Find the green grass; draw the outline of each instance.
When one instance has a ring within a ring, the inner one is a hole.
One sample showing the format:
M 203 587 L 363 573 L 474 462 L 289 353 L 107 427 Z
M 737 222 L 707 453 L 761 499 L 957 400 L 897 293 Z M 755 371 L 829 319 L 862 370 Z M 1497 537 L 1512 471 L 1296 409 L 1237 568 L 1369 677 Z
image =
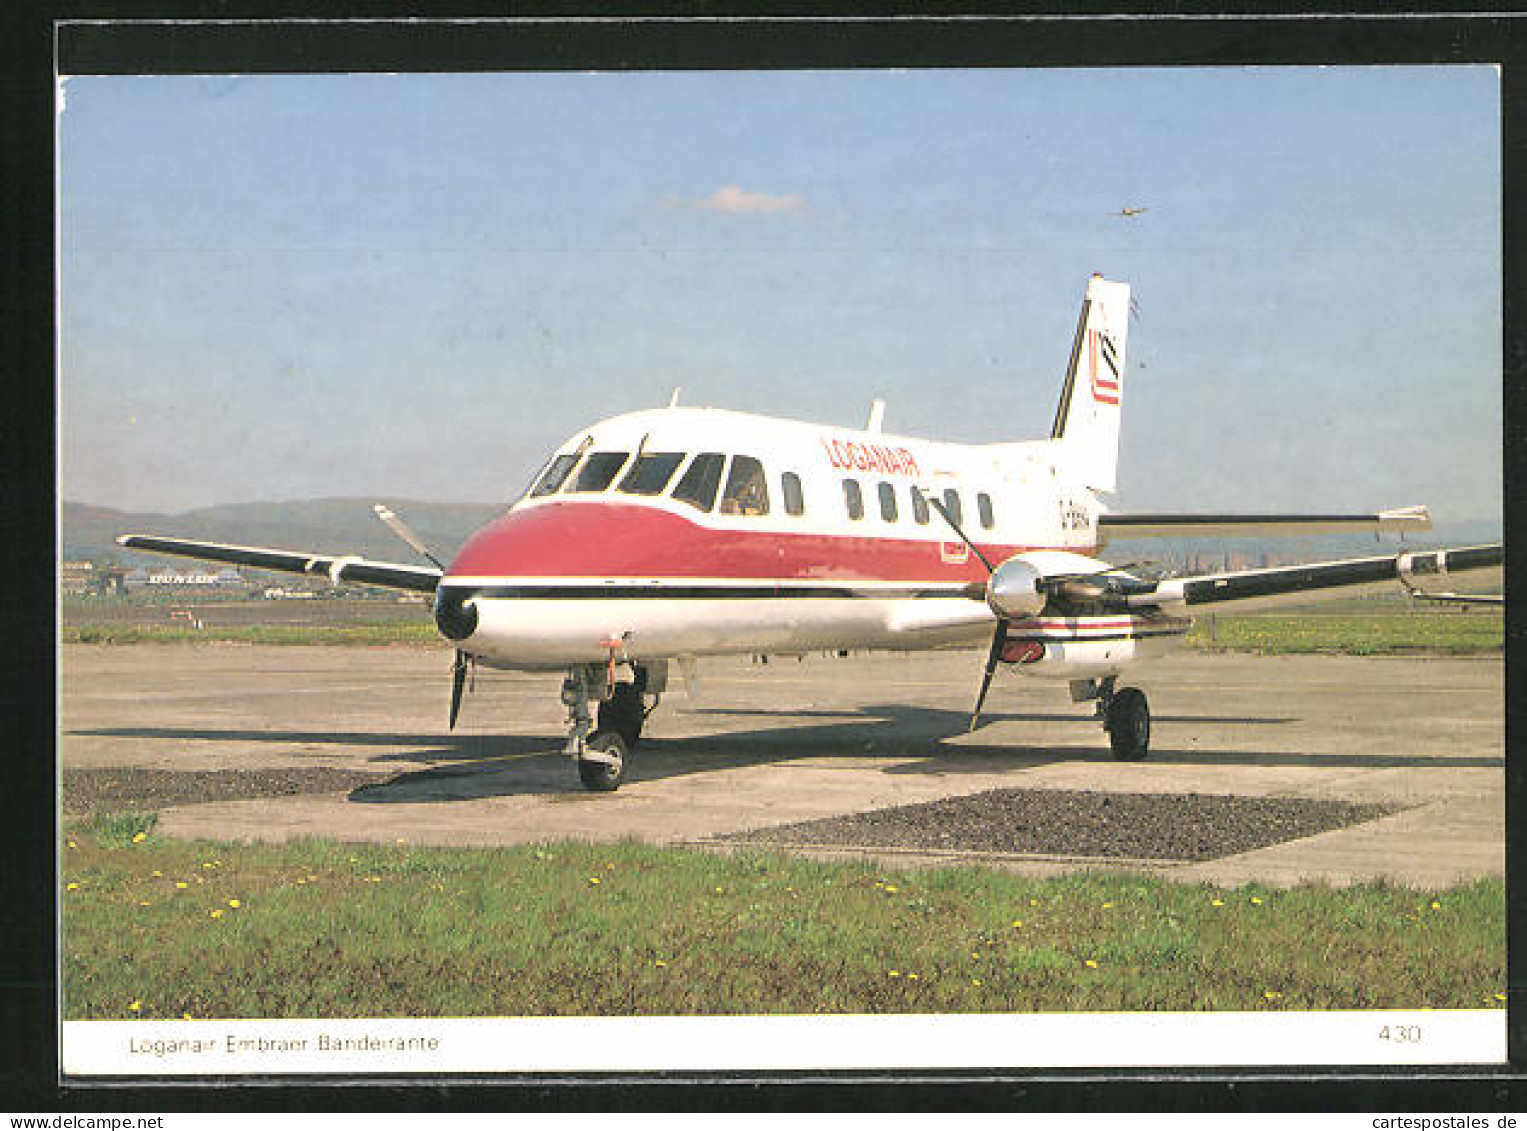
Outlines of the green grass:
M 234 642 L 267 645 L 388 645 L 439 644 L 441 639 L 433 623 L 398 621 L 334 626 L 270 625 L 209 626 L 199 629 L 182 625 L 86 624 L 61 627 L 61 641 L 66 644 L 114 644 Z
M 904 873 L 762 853 L 727 855 L 641 846 L 562 844 L 479 851 L 313 842 L 248 847 L 121 836 L 128 826 L 78 826 L 67 835 L 63 876 L 65 1013 L 68 1018 L 791 1014 L 1101 1010 L 1232 1010 L 1499 1007 L 1505 979 L 1504 886 L 1494 879 L 1433 893 L 1388 886 L 1215 889 L 1110 872 L 1037 879 L 970 867 Z
M 1197 619 L 1187 638 L 1190 644 L 1204 650 L 1248 651 L 1269 654 L 1325 652 L 1358 655 L 1423 653 L 1458 655 L 1499 653 L 1503 648 L 1503 616 L 1497 612 L 1431 612 L 1378 615 L 1215 615 L 1212 643 L 1207 619 Z
M 1187 642 L 1203 650 L 1253 651 L 1267 654 L 1324 652 L 1361 655 L 1423 653 L 1460 655 L 1497 653 L 1503 649 L 1503 617 L 1495 612 L 1425 612 L 1396 614 L 1216 616 L 1212 643 L 1206 619 L 1196 621 Z M 117 644 L 231 642 L 272 645 L 433 645 L 441 642 L 435 627 L 427 621 L 393 621 L 334 626 L 284 625 L 209 626 L 199 630 L 183 625 L 84 624 L 63 626 L 61 639 L 65 644 Z

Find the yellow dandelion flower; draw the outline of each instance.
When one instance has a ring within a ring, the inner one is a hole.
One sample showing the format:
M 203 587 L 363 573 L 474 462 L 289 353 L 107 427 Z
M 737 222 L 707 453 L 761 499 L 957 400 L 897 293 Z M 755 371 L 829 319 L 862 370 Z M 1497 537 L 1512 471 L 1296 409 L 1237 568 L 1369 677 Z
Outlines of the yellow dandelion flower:
M 183 1012 L 181 1016 L 183 1020 L 187 1020 L 188 1021 L 193 1019 L 192 1015 L 188 1012 Z
M 204 870 L 209 870 L 215 866 L 210 862 L 203 862 L 201 866 Z
M 1096 969 L 1099 965 L 1097 961 L 1091 959 L 1085 960 L 1085 965 L 1090 968 Z
M 1504 1002 L 1508 999 L 1506 994 L 1497 992 L 1493 995 L 1496 1001 Z
M 348 862 L 354 863 L 358 863 L 358 857 L 353 856 L 348 857 Z
M 185 889 L 188 887 L 188 883 L 184 881 L 176 881 L 174 886 L 178 889 Z
M 972 979 L 972 985 L 978 987 L 982 985 L 981 979 Z
M 885 891 L 888 893 L 895 893 L 899 890 L 893 885 L 884 885 Z
M 1023 928 L 1023 921 L 1014 919 L 1011 923 L 1012 928 Z
M 76 841 L 71 838 L 66 840 L 66 847 L 70 849 L 75 849 L 78 847 Z
M 899 978 L 902 974 L 896 970 L 890 970 L 887 972 L 889 977 L 894 978 Z
M 666 961 L 662 960 L 656 960 L 654 964 L 657 967 L 662 968 L 667 966 Z
M 220 919 L 226 912 L 222 909 L 215 909 L 210 912 L 210 917 L 214 919 Z
M 229 908 L 237 909 L 241 906 L 241 902 L 238 898 L 233 898 L 228 901 Z
M 1279 999 L 1283 996 L 1280 992 L 1269 990 L 1264 993 L 1264 998 L 1268 1000 L 1275 1000 Z
M 145 840 L 147 835 L 146 832 L 140 831 L 131 838 L 132 843 L 136 844 L 141 843 Z
M 142 1007 L 141 1000 L 135 999 L 126 1007 L 133 1012 L 140 1012 Z
M 1430 905 L 1432 909 L 1436 910 L 1440 910 L 1442 906 L 1439 901 L 1433 900 Z
M 1109 909 L 1113 907 L 1114 903 L 1110 901 L 1106 901 L 1101 905 L 1102 909 Z
M 911 980 L 917 980 L 920 976 L 916 973 L 908 973 L 907 978 Z
M 588 882 L 592 885 L 597 885 L 601 883 L 601 878 L 594 876 L 590 877 Z
M 724 893 L 724 887 L 720 886 L 716 886 L 715 891 L 719 894 Z
M 1260 897 L 1256 896 L 1251 896 L 1250 902 L 1255 905 L 1260 905 L 1264 902 Z
M 162 878 L 163 874 L 162 871 L 156 869 L 151 872 L 151 876 L 155 878 Z
M 1221 899 L 1216 898 L 1211 901 L 1212 906 L 1217 907 L 1221 907 L 1225 906 L 1225 901 Z
M 299 877 L 295 882 L 296 885 L 301 886 L 305 886 L 307 882 L 306 879 Z
M 146 900 L 141 900 L 137 902 L 139 906 L 145 906 L 143 907 L 151 906 L 151 902 Z
M 66 890 L 71 891 L 79 890 L 80 884 L 77 882 L 69 882 L 66 886 Z

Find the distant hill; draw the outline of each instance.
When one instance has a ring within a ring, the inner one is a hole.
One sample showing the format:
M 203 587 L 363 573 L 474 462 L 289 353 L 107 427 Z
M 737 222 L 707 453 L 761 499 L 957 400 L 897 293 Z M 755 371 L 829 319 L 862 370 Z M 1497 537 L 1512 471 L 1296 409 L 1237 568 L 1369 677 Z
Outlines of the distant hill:
M 221 505 L 172 514 L 132 512 L 66 501 L 61 506 L 61 547 L 63 560 L 115 560 L 127 565 L 163 565 L 170 560 L 163 556 L 133 553 L 115 544 L 116 536 L 125 533 L 149 534 L 286 549 L 352 554 L 389 561 L 416 562 L 419 557 L 376 518 L 371 506 L 380 501 L 395 511 L 442 560 L 449 560 L 475 529 L 502 513 L 505 507 L 488 504 L 437 504 L 391 498 L 370 497 Z
M 502 513 L 505 507 L 489 504 L 447 504 L 369 497 L 221 505 L 172 514 L 131 512 L 67 501 L 61 507 L 63 559 L 115 560 L 128 565 L 164 565 L 168 558 L 125 551 L 114 542 L 117 535 L 130 532 L 318 552 L 356 554 L 381 560 L 413 562 L 419 558 L 375 517 L 371 505 L 381 501 L 393 509 L 442 560 L 449 560 L 475 529 Z M 1197 556 L 1204 569 L 1217 568 L 1229 553 L 1232 567 L 1256 566 L 1265 553 L 1272 563 L 1395 553 L 1396 537 L 1387 534 L 1380 544 L 1370 535 L 1335 535 L 1315 537 L 1284 537 L 1114 540 L 1103 553 L 1114 562 L 1148 560 L 1180 570 Z M 1405 545 L 1418 549 L 1501 541 L 1500 522 L 1478 521 L 1440 524 L 1423 536 L 1409 536 Z

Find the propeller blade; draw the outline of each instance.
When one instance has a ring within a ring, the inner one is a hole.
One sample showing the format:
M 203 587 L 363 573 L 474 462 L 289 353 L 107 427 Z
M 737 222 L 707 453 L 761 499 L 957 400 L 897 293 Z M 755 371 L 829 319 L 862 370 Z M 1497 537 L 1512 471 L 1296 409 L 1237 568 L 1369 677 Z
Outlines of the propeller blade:
M 927 503 L 935 509 L 956 534 L 976 556 L 985 567 L 990 575 L 995 572 L 995 567 L 965 534 L 948 512 L 942 503 L 930 493 L 924 491 L 923 495 Z
M 403 541 L 438 568 L 445 570 L 444 566 L 429 550 L 426 546 L 401 519 L 384 504 L 374 504 L 373 510 L 377 517 Z
M 449 717 L 449 729 L 453 730 L 457 720 L 464 690 L 468 667 L 466 654 L 458 649 L 455 654 L 452 670 L 452 690 Z
M 1005 618 L 999 618 L 986 663 L 982 679 L 970 722 L 969 730 L 974 731 L 978 724 L 980 713 L 1004 645 L 1009 623 Z

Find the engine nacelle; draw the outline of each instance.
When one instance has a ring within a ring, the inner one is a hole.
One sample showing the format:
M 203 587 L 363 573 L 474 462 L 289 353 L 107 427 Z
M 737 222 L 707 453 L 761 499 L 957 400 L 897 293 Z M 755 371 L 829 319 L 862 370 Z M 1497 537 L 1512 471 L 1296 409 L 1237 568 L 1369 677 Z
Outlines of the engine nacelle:
M 1046 595 L 1038 588 L 1045 572 L 1025 554 L 1019 554 L 999 564 L 988 581 L 986 596 L 987 603 L 997 615 L 1010 620 L 1033 616 L 1039 613 L 1046 603 Z

